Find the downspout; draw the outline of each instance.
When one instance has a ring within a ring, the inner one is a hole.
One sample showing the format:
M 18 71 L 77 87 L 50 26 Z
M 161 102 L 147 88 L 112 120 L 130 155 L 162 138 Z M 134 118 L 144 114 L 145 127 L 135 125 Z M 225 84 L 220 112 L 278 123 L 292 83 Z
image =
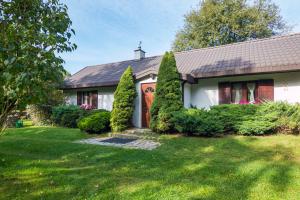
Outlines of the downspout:
M 183 80 L 181 86 L 182 84 L 181 88 L 182 86 L 182 100 L 184 106 L 184 86 L 187 81 L 185 80 Z

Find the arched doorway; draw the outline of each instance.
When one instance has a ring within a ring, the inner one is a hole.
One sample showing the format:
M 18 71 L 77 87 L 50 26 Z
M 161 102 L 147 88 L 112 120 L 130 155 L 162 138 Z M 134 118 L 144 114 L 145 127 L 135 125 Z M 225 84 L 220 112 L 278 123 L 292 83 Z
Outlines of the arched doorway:
M 142 96 L 141 94 L 142 100 L 142 127 L 147 128 L 149 128 L 150 124 L 150 111 L 152 104 L 154 100 L 154 94 L 156 86 L 156 84 L 154 83 L 143 83 L 145 84 L 141 84 L 141 90 Z

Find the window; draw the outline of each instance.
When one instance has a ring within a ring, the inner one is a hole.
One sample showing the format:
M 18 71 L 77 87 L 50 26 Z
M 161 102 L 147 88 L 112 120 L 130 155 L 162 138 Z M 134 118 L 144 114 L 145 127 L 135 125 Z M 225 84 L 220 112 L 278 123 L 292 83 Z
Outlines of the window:
M 231 104 L 229 103 L 238 104 L 259 103 L 263 101 L 273 101 L 274 99 L 274 81 L 272 80 L 256 80 L 258 81 L 254 81 L 232 82 L 227 82 L 219 83 L 219 104 Z
M 96 91 L 78 91 L 77 94 L 77 105 L 79 105 L 79 106 L 83 104 L 90 105 L 94 109 L 98 108 L 98 92 Z
M 250 81 L 252 82 L 242 82 L 232 83 L 231 86 L 231 103 L 240 104 L 255 103 L 256 95 L 255 91 L 256 87 L 256 82 Z
M 150 93 L 148 92 L 154 93 L 154 89 L 152 87 L 148 87 L 147 89 L 146 87 L 145 93 Z

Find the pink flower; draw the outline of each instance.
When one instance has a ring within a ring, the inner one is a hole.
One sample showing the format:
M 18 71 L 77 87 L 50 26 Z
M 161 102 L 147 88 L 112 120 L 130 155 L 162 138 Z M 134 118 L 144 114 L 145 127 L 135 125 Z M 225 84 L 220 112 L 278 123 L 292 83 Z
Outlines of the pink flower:
M 87 104 L 83 104 L 79 107 L 82 109 L 87 110 L 91 110 L 92 108 L 92 106 Z
M 245 104 L 249 104 L 249 102 L 244 100 L 241 100 L 239 103 L 239 104 L 244 105 Z

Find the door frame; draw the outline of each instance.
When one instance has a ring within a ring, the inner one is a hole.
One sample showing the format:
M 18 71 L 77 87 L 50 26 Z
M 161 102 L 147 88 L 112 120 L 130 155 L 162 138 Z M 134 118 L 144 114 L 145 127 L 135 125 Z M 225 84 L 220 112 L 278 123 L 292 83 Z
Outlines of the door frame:
M 155 93 L 156 91 L 156 83 L 158 82 L 154 81 L 150 81 L 152 82 L 148 82 L 140 83 L 140 120 L 141 128 L 147 128 L 143 126 L 143 96 L 142 85 L 147 84 L 155 84 Z

